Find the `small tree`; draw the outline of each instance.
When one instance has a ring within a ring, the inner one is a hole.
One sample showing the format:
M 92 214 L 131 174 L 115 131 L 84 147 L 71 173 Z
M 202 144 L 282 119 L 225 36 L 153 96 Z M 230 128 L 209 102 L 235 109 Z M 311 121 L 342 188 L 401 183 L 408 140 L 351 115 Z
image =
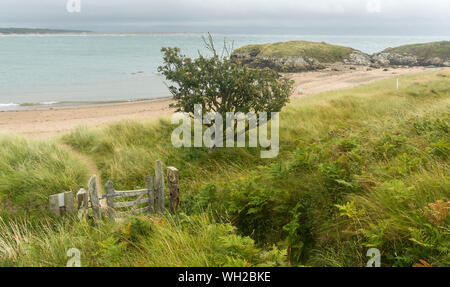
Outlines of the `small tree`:
M 253 69 L 231 59 L 229 51 L 225 42 L 224 50 L 229 55 L 219 56 L 216 51 L 210 34 L 208 41 L 204 39 L 206 46 L 213 54 L 211 58 L 204 57 L 199 52 L 199 58 L 193 59 L 182 55 L 179 48 L 162 48 L 164 65 L 159 67 L 158 71 L 163 74 L 170 83 L 169 89 L 176 101 L 171 107 L 175 107 L 177 112 L 185 112 L 194 118 L 194 105 L 198 104 L 202 106 L 202 113 L 217 112 L 225 118 L 227 112 L 240 113 L 246 114 L 250 112 L 258 113 L 263 112 L 278 112 L 286 105 L 292 92 L 293 81 L 279 76 L 277 72 L 270 69 Z M 247 125 L 246 131 L 250 130 Z

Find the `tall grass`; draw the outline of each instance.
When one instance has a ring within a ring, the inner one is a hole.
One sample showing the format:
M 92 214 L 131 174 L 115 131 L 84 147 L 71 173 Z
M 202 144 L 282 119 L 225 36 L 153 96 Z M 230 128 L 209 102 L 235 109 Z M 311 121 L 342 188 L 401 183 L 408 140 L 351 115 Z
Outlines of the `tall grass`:
M 153 163 L 157 158 L 180 169 L 181 191 L 181 212 L 188 214 L 162 219 L 131 218 L 118 225 L 105 224 L 95 227 L 85 223 L 68 222 L 33 224 L 26 222 L 1 224 L 0 251 L 5 254 L 2 265 L 60 266 L 66 261 L 65 252 L 71 247 L 82 248 L 84 266 L 250 266 L 283 264 L 321 266 L 365 266 L 367 249 L 374 247 L 381 249 L 383 266 L 411 266 L 424 263 L 439 266 L 450 266 L 450 217 L 449 142 L 450 72 L 438 72 L 400 78 L 401 88 L 397 90 L 393 78 L 347 90 L 330 92 L 295 100 L 282 111 L 280 123 L 280 156 L 274 160 L 260 159 L 259 150 L 250 148 L 220 149 L 210 155 L 206 149 L 173 148 L 169 137 L 174 127 L 165 118 L 157 122 L 124 121 L 95 129 L 79 128 L 63 136 L 61 142 L 92 158 L 101 172 L 103 184 L 111 178 L 119 190 L 143 187 L 145 175 L 153 173 Z M 13 158 L 0 168 L 0 174 L 12 174 L 0 183 L 0 191 L 13 197 L 21 194 L 21 188 L 35 186 L 42 193 L 61 189 L 64 182 L 77 182 L 85 180 L 81 175 L 86 169 L 75 167 L 70 155 L 53 143 L 33 143 L 22 140 L 20 147 L 32 152 L 23 156 L 11 149 L 0 152 L 0 156 Z M 53 188 L 48 189 L 47 182 L 53 182 Z M 58 150 L 57 157 L 53 156 L 53 149 Z
M 26 216 L 30 218 L 40 218 L 47 209 L 49 195 L 71 190 L 76 192 L 81 186 L 85 185 L 87 178 L 87 171 L 83 162 L 71 154 L 60 147 L 53 141 L 43 141 L 26 139 L 22 137 L 9 135 L 0 135 L 0 216 L 6 217 L 15 217 Z
M 212 155 L 201 149 L 174 149 L 168 141 L 173 127 L 164 120 L 157 123 L 123 122 L 93 131 L 95 140 L 86 151 L 94 156 L 104 172 L 104 179 L 112 178 L 129 187 L 137 186 L 147 172 L 152 170 L 153 159 L 162 158 L 166 163 L 179 167 L 182 171 L 183 209 L 191 214 L 201 213 L 205 209 L 211 210 L 219 219 L 225 217 L 236 226 L 241 234 L 251 236 L 262 246 L 277 244 L 290 250 L 289 259 L 293 262 L 322 266 L 364 266 L 366 248 L 379 247 L 384 253 L 384 265 L 411 266 L 423 259 L 436 266 L 448 264 L 448 227 L 425 227 L 430 223 L 424 210 L 439 200 L 446 202 L 450 199 L 448 160 L 449 148 L 448 141 L 449 72 L 401 77 L 401 89 L 396 90 L 395 80 L 391 79 L 343 91 L 329 92 L 312 97 L 296 100 L 281 112 L 280 155 L 277 160 L 260 160 L 255 149 L 223 149 Z M 79 135 L 75 132 L 62 138 L 67 144 Z
M 256 247 L 253 240 L 247 237 L 238 236 L 235 232 L 235 228 L 228 224 L 218 224 L 214 222 L 206 215 L 194 216 L 179 215 L 160 218 L 133 217 L 117 224 L 103 223 L 96 227 L 84 221 L 80 222 L 70 220 L 56 221 L 46 220 L 37 225 L 24 220 L 17 222 L 8 222 L 0 221 L 0 266 L 66 266 L 69 259 L 67 252 L 74 247 L 80 251 L 81 266 L 88 267 L 114 266 L 161 267 L 188 266 L 192 267 L 205 266 L 280 266 L 284 264 L 284 254 L 276 249 L 264 251 Z
M 189 190 L 197 184 L 202 184 L 205 178 L 221 178 L 225 174 L 229 174 L 239 170 L 244 170 L 253 166 L 258 163 L 264 163 L 259 157 L 258 149 L 246 149 L 242 148 L 230 149 L 222 149 L 213 154 L 208 154 L 207 148 L 192 149 L 188 148 L 174 148 L 171 142 L 171 134 L 174 128 L 168 119 L 164 118 L 156 122 L 123 121 L 92 130 L 81 127 L 63 136 L 62 141 L 81 152 L 86 153 L 92 157 L 100 169 L 103 181 L 112 180 L 118 188 L 136 188 L 143 187 L 145 176 L 154 172 L 154 161 L 159 159 L 168 166 L 176 166 L 180 171 L 180 176 L 186 180 L 182 182 L 182 189 Z

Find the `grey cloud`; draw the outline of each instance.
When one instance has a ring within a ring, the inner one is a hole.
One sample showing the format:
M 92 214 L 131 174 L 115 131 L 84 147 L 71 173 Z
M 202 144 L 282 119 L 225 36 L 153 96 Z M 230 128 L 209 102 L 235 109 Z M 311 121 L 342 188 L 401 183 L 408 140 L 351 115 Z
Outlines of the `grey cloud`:
M 82 0 L 82 12 L 78 14 L 70 14 L 65 10 L 66 0 L 0 0 L 0 26 L 31 26 L 63 28 L 78 28 L 103 31 L 220 31 L 245 32 L 271 30 L 285 32 L 302 30 L 314 32 L 340 32 L 350 34 L 361 30 L 372 31 L 379 34 L 417 31 L 422 33 L 447 34 L 450 29 L 450 5 L 448 0 L 316 0 L 312 1 L 284 0 L 157 0 L 150 1 L 138 0 Z M 367 1 L 375 1 L 375 7 L 379 3 L 380 13 L 371 13 L 373 9 L 368 9 Z

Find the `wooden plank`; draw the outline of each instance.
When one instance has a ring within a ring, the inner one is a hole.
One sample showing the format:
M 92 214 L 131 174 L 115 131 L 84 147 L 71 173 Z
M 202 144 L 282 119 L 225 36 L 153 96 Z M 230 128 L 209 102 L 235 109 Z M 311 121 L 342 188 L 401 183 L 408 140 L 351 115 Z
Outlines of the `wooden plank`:
M 107 206 L 108 218 L 113 221 L 114 221 L 115 216 L 115 212 L 114 207 L 115 209 L 114 198 L 115 194 L 113 182 L 112 181 L 108 181 L 105 186 L 105 191 L 107 196 L 108 196 L 106 200 L 107 204 Z
M 100 206 L 96 181 L 96 175 L 93 175 L 90 180 L 89 183 L 89 189 L 88 187 L 92 211 L 93 209 L 94 220 L 99 220 L 101 219 Z
M 149 201 L 148 197 L 143 199 L 133 201 L 119 202 L 114 202 L 114 208 L 123 208 L 136 206 L 140 204 L 148 203 Z
M 79 209 L 83 208 L 87 208 L 88 206 L 88 194 L 86 190 L 82 188 L 82 189 L 79 190 L 76 195 L 77 201 L 77 208 Z
M 144 200 L 143 199 L 144 194 L 143 194 L 138 197 L 137 198 L 135 202 L 137 202 L 135 203 L 142 201 L 140 200 Z M 131 210 L 132 212 L 138 209 L 138 204 L 134 204 L 136 205 L 133 205 Z
M 148 196 L 149 204 L 149 208 L 148 210 L 151 216 L 155 214 L 154 204 L 153 185 L 153 177 L 149 175 L 147 176 L 146 177 L 146 181 Z
M 157 160 L 155 166 L 155 182 L 156 196 L 157 210 L 158 214 L 163 214 L 164 212 L 164 180 L 162 164 L 160 160 Z
M 122 197 L 130 197 L 139 196 L 143 194 L 147 194 L 148 192 L 148 190 L 146 189 L 140 189 L 142 190 L 126 191 L 115 191 L 114 196 L 118 198 Z
M 78 212 L 78 218 L 81 220 L 87 216 L 87 215 L 89 204 L 88 194 L 86 190 L 82 188 L 82 189 L 79 190 L 76 195 Z
M 175 213 L 178 207 L 179 203 L 179 170 L 174 167 L 168 167 L 167 170 L 168 185 L 170 194 L 170 203 L 169 201 L 170 207 L 170 211 L 171 213 Z
M 64 195 L 64 214 L 69 215 L 74 215 L 75 213 L 74 197 L 72 192 L 71 191 L 69 192 L 65 192 Z
M 51 195 L 49 198 L 49 208 L 51 212 L 55 215 L 59 216 L 60 214 L 59 202 L 59 198 L 58 194 L 54 194 L 56 195 Z
M 73 193 L 71 192 L 64 192 L 66 193 L 61 193 L 53 195 L 50 196 L 49 201 L 49 205 L 50 211 L 54 214 L 58 216 L 67 215 L 72 215 L 75 213 L 74 200 Z
M 126 194 L 135 193 L 137 192 L 144 193 L 148 190 L 146 188 L 144 189 L 131 190 L 125 191 L 117 191 L 116 189 L 115 193 L 117 194 L 119 193 Z

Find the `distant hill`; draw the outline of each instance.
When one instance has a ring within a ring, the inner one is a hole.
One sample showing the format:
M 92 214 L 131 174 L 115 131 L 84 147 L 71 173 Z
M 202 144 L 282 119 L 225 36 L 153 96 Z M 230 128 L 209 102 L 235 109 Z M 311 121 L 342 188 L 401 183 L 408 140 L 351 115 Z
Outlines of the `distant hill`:
M 315 58 L 321 62 L 325 62 L 329 63 L 342 61 L 350 55 L 354 50 L 348 47 L 333 45 L 321 42 L 295 41 L 291 41 L 287 42 L 283 42 L 271 44 L 251 45 L 240 48 L 235 51 L 237 53 L 248 53 L 256 55 L 254 56 L 267 57 L 298 57 L 298 56 Z
M 67 30 L 47 29 L 40 29 L 20 28 L 0 28 L 0 34 L 8 35 L 9 34 L 60 34 L 71 33 L 69 34 L 78 33 L 85 33 L 90 31 L 71 30 Z
M 322 42 L 293 41 L 284 42 L 269 44 L 251 45 L 245 46 L 234 51 L 232 57 L 252 66 L 257 67 L 268 67 L 283 72 L 297 72 L 311 70 L 323 69 L 327 64 L 342 63 L 360 65 L 366 65 L 370 64 L 370 56 L 359 51 L 349 47 L 333 45 Z
M 414 44 L 401 46 L 393 48 L 389 48 L 383 51 L 388 53 L 409 54 L 419 57 L 426 58 L 436 57 L 450 59 L 450 41 L 441 41 L 439 42 L 434 42 L 419 44 Z
M 385 65 L 397 65 L 420 66 L 427 66 L 431 65 L 438 66 L 450 66 L 450 41 L 441 41 L 439 42 L 434 42 L 419 44 L 406 45 L 393 48 L 389 48 L 379 53 L 372 56 L 375 62 Z

